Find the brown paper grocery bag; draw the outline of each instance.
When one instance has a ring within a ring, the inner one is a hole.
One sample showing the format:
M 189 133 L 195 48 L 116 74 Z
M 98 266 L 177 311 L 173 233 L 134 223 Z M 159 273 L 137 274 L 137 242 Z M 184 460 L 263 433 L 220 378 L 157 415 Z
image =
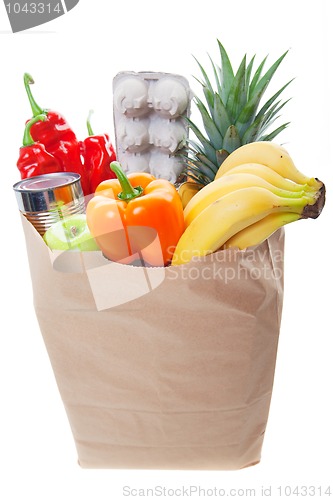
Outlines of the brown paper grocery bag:
M 144 268 L 111 263 L 98 252 L 77 252 L 51 253 L 31 224 L 22 217 L 32 278 L 35 310 L 76 444 L 79 464 L 86 468 L 191 469 L 238 469 L 259 463 L 271 398 L 282 307 L 284 230 L 279 230 L 262 244 L 242 252 L 234 250 L 221 251 L 182 266 L 163 268 Z

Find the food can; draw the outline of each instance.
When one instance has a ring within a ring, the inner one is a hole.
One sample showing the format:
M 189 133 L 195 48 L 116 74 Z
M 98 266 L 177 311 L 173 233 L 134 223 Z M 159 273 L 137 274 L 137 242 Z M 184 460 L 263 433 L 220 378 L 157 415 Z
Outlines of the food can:
M 24 179 L 13 185 L 19 209 L 22 213 L 32 224 L 41 236 L 56 222 L 69 216 L 76 214 L 85 213 L 85 200 L 81 185 L 79 174 L 68 172 L 55 173 L 45 174 Z

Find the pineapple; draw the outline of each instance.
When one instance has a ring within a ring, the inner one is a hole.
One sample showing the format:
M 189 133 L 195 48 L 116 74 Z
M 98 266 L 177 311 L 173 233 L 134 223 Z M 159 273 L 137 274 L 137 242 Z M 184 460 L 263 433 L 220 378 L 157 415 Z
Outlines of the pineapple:
M 247 65 L 245 54 L 235 75 L 226 51 L 218 39 L 221 62 L 221 68 L 210 59 L 215 79 L 216 91 L 211 83 L 203 66 L 196 60 L 203 77 L 202 81 L 198 80 L 202 87 L 206 104 L 195 95 L 194 101 L 200 113 L 207 137 L 193 121 L 187 118 L 189 128 L 194 134 L 197 140 L 188 140 L 184 158 L 186 165 L 184 174 L 190 179 L 201 185 L 208 184 L 213 180 L 220 165 L 229 154 L 240 146 L 250 142 L 261 141 L 271 141 L 283 130 L 288 126 L 289 122 L 283 124 L 271 132 L 266 131 L 278 117 L 278 113 L 285 105 L 289 99 L 283 102 L 276 100 L 292 80 L 287 83 L 277 92 L 258 110 L 260 102 L 267 87 L 275 72 L 286 55 L 287 51 L 262 75 L 267 56 L 258 66 L 252 78 L 251 77 L 255 55 Z

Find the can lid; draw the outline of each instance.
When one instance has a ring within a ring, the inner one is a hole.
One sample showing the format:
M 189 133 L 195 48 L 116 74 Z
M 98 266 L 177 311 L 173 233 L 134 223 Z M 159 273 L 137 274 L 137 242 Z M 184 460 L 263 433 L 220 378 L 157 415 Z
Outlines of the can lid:
M 79 174 L 70 172 L 59 172 L 55 173 L 46 174 L 24 179 L 14 184 L 13 188 L 15 192 L 19 209 L 23 212 L 27 213 L 32 212 L 42 212 L 52 210 L 60 204 L 65 204 L 82 200 L 84 196 L 82 190 Z
M 34 192 L 38 191 L 38 192 L 51 190 L 52 191 L 57 188 L 63 186 L 72 184 L 78 181 L 81 177 L 79 174 L 70 172 L 59 172 L 55 173 L 45 174 L 24 179 L 18 182 L 13 185 L 13 189 L 18 192 Z

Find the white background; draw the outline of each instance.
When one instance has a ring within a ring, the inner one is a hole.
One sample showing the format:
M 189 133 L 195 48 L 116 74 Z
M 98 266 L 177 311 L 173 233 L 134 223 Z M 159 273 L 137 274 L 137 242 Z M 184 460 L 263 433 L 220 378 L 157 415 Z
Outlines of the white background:
M 332 58 L 329 45 L 328 1 L 270 2 L 266 0 L 228 2 L 207 0 L 196 5 L 189 1 L 135 1 L 117 2 L 81 0 L 75 9 L 55 21 L 23 33 L 11 34 L 4 6 L 0 4 L 1 104 L 1 183 L 2 187 L 1 220 L 1 284 L 3 295 L 1 302 L 0 373 L 1 395 L 0 430 L 0 497 L 9 500 L 30 498 L 35 500 L 122 499 L 122 486 L 141 487 L 195 485 L 208 488 L 257 488 L 257 497 L 261 496 L 261 487 L 311 485 L 333 488 L 332 378 L 332 199 L 332 131 L 329 127 Z M 93 127 L 96 133 L 107 132 L 113 137 L 112 78 L 121 70 L 149 70 L 179 73 L 187 77 L 195 91 L 200 91 L 191 75 L 199 75 L 193 55 L 209 68 L 208 52 L 216 61 L 218 57 L 216 37 L 224 44 L 235 67 L 245 52 L 250 56 L 256 53 L 258 62 L 269 53 L 268 64 L 272 64 L 285 50 L 291 49 L 268 90 L 267 98 L 290 78 L 297 77 L 284 94 L 293 100 L 284 108 L 283 119 L 292 123 L 277 140 L 284 143 L 299 169 L 308 175 L 318 177 L 326 182 L 328 193 L 326 206 L 319 219 L 298 222 L 286 228 L 285 300 L 273 396 L 261 463 L 253 468 L 232 472 L 82 470 L 77 464 L 77 456 L 67 420 L 34 314 L 32 293 L 24 239 L 12 186 L 19 178 L 16 163 L 23 133 L 23 125 L 30 112 L 23 85 L 23 72 L 31 72 L 36 82 L 33 91 L 41 106 L 57 110 L 65 116 L 81 140 L 86 136 L 85 119 L 89 109 L 94 108 Z

